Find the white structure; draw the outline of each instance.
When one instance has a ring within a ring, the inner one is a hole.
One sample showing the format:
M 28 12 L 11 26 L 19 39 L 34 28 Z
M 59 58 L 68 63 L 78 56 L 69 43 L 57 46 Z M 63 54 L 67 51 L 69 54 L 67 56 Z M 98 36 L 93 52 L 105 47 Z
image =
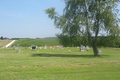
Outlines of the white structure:
M 81 45 L 80 50 L 80 51 L 84 51 L 83 46 L 84 45 Z
M 86 46 L 87 51 L 89 51 L 90 47 L 89 49 L 89 46 Z
M 42 49 L 42 47 L 39 48 Z
M 14 40 L 5 46 L 3 47 L 5 48 L 9 47 L 11 44 L 15 42 L 15 40 Z
M 102 53 L 102 50 L 98 50 L 98 53 Z
M 68 53 L 71 53 L 71 50 L 68 50 Z
M 44 48 L 47 49 L 47 47 Z

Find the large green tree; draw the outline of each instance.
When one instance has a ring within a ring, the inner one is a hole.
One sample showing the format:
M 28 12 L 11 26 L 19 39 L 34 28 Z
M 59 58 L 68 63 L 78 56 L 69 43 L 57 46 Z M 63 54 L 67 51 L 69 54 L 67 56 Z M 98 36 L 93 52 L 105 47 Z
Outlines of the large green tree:
M 94 55 L 97 56 L 98 56 L 98 52 L 97 45 L 98 35 L 107 36 L 112 36 L 113 38 L 119 36 L 120 29 L 119 27 L 119 23 L 120 21 L 118 17 L 118 12 L 117 5 L 120 1 L 120 0 L 64 0 L 64 1 L 66 5 L 64 9 L 64 12 L 62 16 L 58 15 L 55 11 L 55 8 L 50 8 L 46 10 L 46 12 L 51 19 L 54 19 L 54 24 L 55 22 L 56 27 L 62 29 L 63 33 L 68 34 L 70 36 L 79 35 L 88 37 L 88 40 L 91 45 L 93 49 Z M 94 35 L 94 39 L 93 37 Z

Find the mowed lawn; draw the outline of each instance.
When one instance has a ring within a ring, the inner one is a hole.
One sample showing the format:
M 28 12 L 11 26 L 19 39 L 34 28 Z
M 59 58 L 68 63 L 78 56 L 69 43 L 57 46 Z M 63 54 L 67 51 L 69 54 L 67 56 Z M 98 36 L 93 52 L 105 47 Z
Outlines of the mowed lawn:
M 93 54 L 92 49 L 89 51 L 80 52 L 78 48 L 74 47 L 66 48 L 57 50 L 57 48 L 53 49 L 52 48 L 32 50 L 30 49 L 21 48 L 20 47 L 21 51 L 20 53 L 16 53 L 16 50 L 11 49 L 13 48 L 4 49 L 0 49 L 0 80 L 120 80 L 120 49 L 106 48 L 100 48 L 100 50 L 102 50 L 101 56 L 97 57 L 94 57 Z M 71 50 L 71 53 L 68 53 L 68 50 Z
M 45 45 L 49 46 L 60 45 L 59 43 L 59 39 L 57 38 L 49 38 L 47 39 L 20 39 L 13 44 L 11 45 L 14 46 L 15 45 L 16 47 L 19 43 L 19 46 L 27 47 L 32 45 L 41 46 L 45 46 Z

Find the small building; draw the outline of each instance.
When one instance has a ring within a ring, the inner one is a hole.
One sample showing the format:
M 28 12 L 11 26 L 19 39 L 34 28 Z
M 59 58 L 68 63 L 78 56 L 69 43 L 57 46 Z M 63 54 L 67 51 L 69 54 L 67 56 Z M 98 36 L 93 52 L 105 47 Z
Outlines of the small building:
M 5 37 L 4 40 L 9 40 L 9 38 Z

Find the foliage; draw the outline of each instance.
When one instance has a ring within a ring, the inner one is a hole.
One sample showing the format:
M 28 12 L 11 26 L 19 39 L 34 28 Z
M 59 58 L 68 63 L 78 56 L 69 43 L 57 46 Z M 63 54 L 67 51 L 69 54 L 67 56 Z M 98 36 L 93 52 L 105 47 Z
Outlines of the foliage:
M 1 40 L 3 40 L 3 36 L 1 36 Z
M 90 43 L 89 42 L 86 38 L 87 37 L 79 36 L 78 36 L 74 38 L 69 37 L 66 35 L 59 34 L 61 35 L 57 35 L 59 39 L 60 43 L 61 44 L 66 47 L 71 46 L 69 47 L 74 47 L 82 45 L 86 46 L 90 46 L 91 47 Z M 114 37 L 114 38 L 110 36 L 98 36 L 97 41 L 98 39 L 97 43 L 98 47 L 116 47 L 116 48 L 120 47 L 120 37 L 116 38 L 118 37 Z M 72 38 L 73 40 L 74 41 L 71 40 Z M 94 38 L 93 36 L 92 38 Z
M 56 26 L 56 27 L 61 29 L 62 27 L 62 35 L 66 36 L 67 35 L 70 39 L 70 43 L 77 35 L 85 37 L 85 39 L 89 39 L 88 40 L 91 45 L 93 49 L 94 55 L 97 56 L 98 56 L 98 48 L 97 50 L 98 43 L 97 45 L 98 39 L 98 35 L 101 36 L 108 36 L 112 38 L 107 39 L 112 43 L 114 43 L 115 37 L 118 37 L 119 35 L 120 30 L 119 25 L 120 20 L 117 16 L 118 14 L 118 10 L 116 8 L 118 2 L 120 2 L 120 0 L 64 0 L 66 7 L 64 8 L 64 12 L 62 16 L 58 15 L 59 14 L 55 12 L 55 8 L 50 8 L 46 10 L 46 14 L 47 13 L 49 18 L 54 19 L 54 23 Z M 94 38 L 91 37 L 94 36 Z M 105 33 L 102 33 L 103 32 Z
M 11 38 L 11 40 L 15 40 L 24 39 L 32 39 L 30 38 Z
M 87 38 L 82 36 L 76 35 L 78 36 L 74 36 L 68 37 L 70 36 L 59 34 L 61 35 L 57 35 L 58 39 L 59 37 L 60 43 L 61 44 L 66 47 L 68 46 L 73 47 L 79 46 L 82 45 L 88 46 L 86 45 L 90 46 L 90 45 L 87 39 L 85 39 Z

